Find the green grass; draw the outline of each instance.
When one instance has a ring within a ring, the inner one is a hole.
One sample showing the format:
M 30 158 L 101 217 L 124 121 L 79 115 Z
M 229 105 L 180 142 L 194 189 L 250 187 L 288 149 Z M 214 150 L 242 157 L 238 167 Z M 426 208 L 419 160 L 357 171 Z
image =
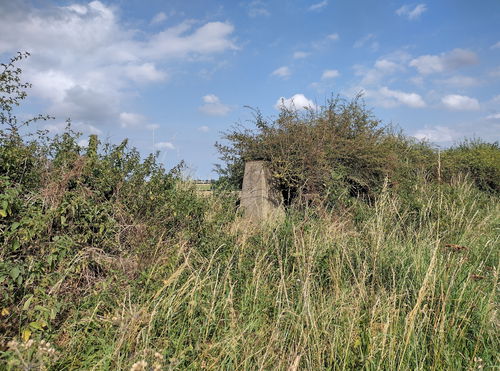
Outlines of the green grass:
M 491 369 L 499 365 L 498 274 L 500 202 L 475 190 L 468 182 L 457 182 L 452 186 L 416 185 L 415 200 L 420 206 L 418 212 L 408 207 L 399 196 L 386 189 L 372 208 L 360 203 L 347 211 L 323 212 L 319 216 L 317 210 L 291 210 L 283 222 L 257 228 L 249 227 L 229 206 L 228 195 L 215 194 L 204 201 L 204 224 L 166 238 L 160 236 L 140 253 L 129 254 L 127 263 L 133 270 L 119 269 L 96 282 L 88 294 L 69 308 L 63 321 L 47 333 L 41 332 L 36 336 L 52 341 L 60 353 L 50 365 L 54 369 L 130 369 L 134 363 L 144 360 L 163 369 L 323 369 L 412 370 Z M 465 248 L 455 249 L 446 244 L 456 244 Z M 9 353 L 11 363 L 17 356 Z M 113 258 L 102 255 L 101 261 Z

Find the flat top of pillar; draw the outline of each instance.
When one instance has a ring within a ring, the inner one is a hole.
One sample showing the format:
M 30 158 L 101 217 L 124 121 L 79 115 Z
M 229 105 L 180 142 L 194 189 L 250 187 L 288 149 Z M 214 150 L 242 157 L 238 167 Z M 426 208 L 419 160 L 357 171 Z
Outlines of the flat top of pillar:
M 261 160 L 251 160 L 249 161 L 245 161 L 245 164 L 263 163 L 267 163 L 269 161 Z

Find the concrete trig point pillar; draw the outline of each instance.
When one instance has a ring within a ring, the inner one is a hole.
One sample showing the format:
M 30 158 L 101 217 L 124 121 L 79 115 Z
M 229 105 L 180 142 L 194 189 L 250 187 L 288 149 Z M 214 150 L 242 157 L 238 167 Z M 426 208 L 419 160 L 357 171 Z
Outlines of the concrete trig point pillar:
M 271 184 L 271 179 L 269 171 L 265 165 L 265 161 L 249 161 L 245 163 L 244 176 L 240 204 L 244 212 L 245 218 L 253 222 L 259 222 L 280 217 L 285 214 L 281 195 L 272 189 Z

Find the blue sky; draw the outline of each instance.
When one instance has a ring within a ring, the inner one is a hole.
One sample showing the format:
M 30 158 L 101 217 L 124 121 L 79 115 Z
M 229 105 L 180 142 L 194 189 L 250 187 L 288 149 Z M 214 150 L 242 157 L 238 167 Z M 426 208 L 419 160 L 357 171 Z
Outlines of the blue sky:
M 423 2 L 358 0 L 222 1 L 202 0 L 180 1 L 139 0 L 87 1 L 0 1 L 0 56 L 2 61 L 23 49 L 33 54 L 22 66 L 27 80 L 33 84 L 29 99 L 19 114 L 22 118 L 38 112 L 53 114 L 57 120 L 39 125 L 55 133 L 63 130 L 65 118 L 71 117 L 75 127 L 86 135 L 97 132 L 103 140 L 118 142 L 127 137 L 144 154 L 159 150 L 161 160 L 170 168 L 183 158 L 190 167 L 188 174 L 195 178 L 213 178 L 213 164 L 218 161 L 214 145 L 224 131 L 239 122 L 251 127 L 252 114 L 245 106 L 259 108 L 267 118 L 277 116 L 279 102 L 298 107 L 322 105 L 333 94 L 349 98 L 360 92 L 375 115 L 384 122 L 400 126 L 406 134 L 447 146 L 466 137 L 480 137 L 489 141 L 500 141 L 500 1 L 438 0 Z

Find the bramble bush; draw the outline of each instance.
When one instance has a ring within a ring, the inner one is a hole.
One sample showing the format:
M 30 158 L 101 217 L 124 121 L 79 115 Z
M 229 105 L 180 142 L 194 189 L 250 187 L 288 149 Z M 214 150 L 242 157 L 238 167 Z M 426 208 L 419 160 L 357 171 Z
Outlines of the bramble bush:
M 478 142 L 466 142 L 443 152 L 440 165 L 438 151 L 429 144 L 406 136 L 392 127 L 383 125 L 366 107 L 360 95 L 350 102 L 337 97 L 330 99 L 327 104 L 316 109 L 299 110 L 282 106 L 278 117 L 273 120 L 266 120 L 259 111 L 255 111 L 255 130 L 237 126 L 224 134 L 225 142 L 216 144 L 224 164 L 217 167 L 222 179 L 236 187 L 241 186 L 245 160 L 266 160 L 270 169 L 274 183 L 283 193 L 286 203 L 300 199 L 299 194 L 318 194 L 325 200 L 347 202 L 345 195 L 371 199 L 380 191 L 387 178 L 389 185 L 407 194 L 420 176 L 433 181 L 444 180 L 448 182 L 460 174 L 468 174 L 481 189 L 498 193 L 500 182 L 500 150 L 498 145 Z
M 30 85 L 21 81 L 19 68 L 15 68 L 15 63 L 28 55 L 20 54 L 5 65 L 0 77 L 0 120 L 0 269 L 0 310 L 2 314 L 0 342 L 19 333 L 27 340 L 32 333 L 46 331 L 64 318 L 64 312 L 111 272 L 117 270 L 117 264 L 111 257 L 125 256 L 137 254 L 161 234 L 166 240 L 191 224 L 202 224 L 204 201 L 197 197 L 193 189 L 178 186 L 183 163 L 168 172 L 157 161 L 157 154 L 142 159 L 138 151 L 129 147 L 126 140 L 118 145 L 100 144 L 97 136 L 91 136 L 87 149 L 77 144 L 80 134 L 72 131 L 70 121 L 64 133 L 50 138 L 43 132 L 23 136 L 20 129 L 37 120 L 45 120 L 51 117 L 39 116 L 25 122 L 19 122 L 12 110 L 23 100 Z M 126 267 L 128 275 L 136 275 L 138 266 Z M 147 259 L 147 251 L 141 251 Z

